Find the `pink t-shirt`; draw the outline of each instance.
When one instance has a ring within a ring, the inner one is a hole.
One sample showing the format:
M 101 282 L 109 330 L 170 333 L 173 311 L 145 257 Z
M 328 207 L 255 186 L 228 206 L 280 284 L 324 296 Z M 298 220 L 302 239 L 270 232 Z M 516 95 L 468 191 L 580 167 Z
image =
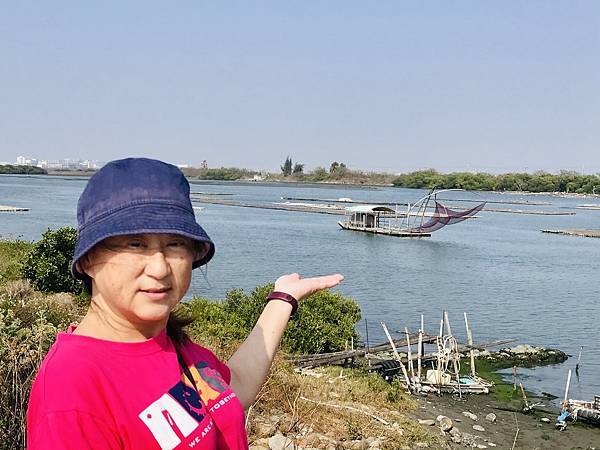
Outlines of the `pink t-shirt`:
M 32 387 L 27 418 L 28 449 L 95 449 L 196 449 L 203 450 L 248 448 L 243 408 L 239 400 L 229 386 L 230 372 L 227 366 L 218 360 L 212 352 L 189 341 L 180 349 L 196 385 L 197 391 L 181 370 L 172 340 L 163 331 L 156 337 L 143 342 L 129 343 L 108 341 L 70 333 L 60 333 L 42 364 Z

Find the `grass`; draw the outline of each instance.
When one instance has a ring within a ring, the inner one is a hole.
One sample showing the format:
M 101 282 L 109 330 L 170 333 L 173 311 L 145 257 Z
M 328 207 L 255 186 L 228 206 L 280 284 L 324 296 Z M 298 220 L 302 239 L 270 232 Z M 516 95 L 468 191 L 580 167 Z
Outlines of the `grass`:
M 373 438 L 379 439 L 381 449 L 394 449 L 413 448 L 416 442 L 426 443 L 432 448 L 444 448 L 444 441 L 407 417 L 406 413 L 417 407 L 416 401 L 405 393 L 398 382 L 388 383 L 376 374 L 369 374 L 361 369 L 342 369 L 338 367 L 328 366 L 303 373 L 298 373 L 280 357 L 276 363 L 269 378 L 258 396 L 258 401 L 249 412 L 249 438 L 252 443 L 273 434 L 273 429 L 265 424 L 265 418 L 276 414 L 280 419 L 276 428 L 299 446 L 323 448 L 330 446 L 337 448 L 347 448 L 351 441 Z
M 34 246 L 30 242 L 19 240 L 14 241 L 0 240 L 0 285 L 12 280 L 17 280 L 22 277 L 21 272 L 22 262 L 26 254 Z

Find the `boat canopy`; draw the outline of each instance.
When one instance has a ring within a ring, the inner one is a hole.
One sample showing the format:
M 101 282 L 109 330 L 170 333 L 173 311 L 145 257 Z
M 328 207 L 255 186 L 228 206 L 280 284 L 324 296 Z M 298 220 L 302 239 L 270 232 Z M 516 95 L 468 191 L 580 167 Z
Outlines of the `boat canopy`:
M 346 207 L 346 211 L 353 213 L 366 213 L 385 212 L 389 212 L 393 213 L 396 211 L 386 206 L 376 205 L 357 205 L 359 206 Z

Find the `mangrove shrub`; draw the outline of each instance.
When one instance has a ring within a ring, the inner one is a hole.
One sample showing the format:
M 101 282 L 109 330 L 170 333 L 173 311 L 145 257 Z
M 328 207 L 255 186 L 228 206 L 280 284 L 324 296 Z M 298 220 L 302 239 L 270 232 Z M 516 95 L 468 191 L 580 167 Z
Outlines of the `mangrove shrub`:
M 343 349 L 350 337 L 358 341 L 358 336 L 354 327 L 361 317 L 360 308 L 356 301 L 331 291 L 321 291 L 302 301 L 295 316 L 290 319 L 282 341 L 282 347 L 289 353 L 313 353 L 337 351 Z M 272 284 L 256 287 L 249 295 L 241 289 L 230 290 L 226 295 L 226 299 L 221 302 L 199 297 L 195 298 L 184 306 L 186 314 L 190 315 L 196 320 L 189 327 L 190 334 L 199 341 L 218 342 L 222 347 L 242 341 L 252 329 L 266 304 L 266 297 L 273 288 Z
M 71 227 L 66 227 L 55 230 L 49 230 L 44 233 L 41 240 L 35 243 L 25 258 L 22 269 L 23 276 L 30 281 L 37 290 L 50 293 L 55 292 L 67 292 L 77 294 L 81 293 L 83 289 L 81 281 L 74 279 L 70 273 L 70 262 L 73 258 L 77 235 L 76 229 Z

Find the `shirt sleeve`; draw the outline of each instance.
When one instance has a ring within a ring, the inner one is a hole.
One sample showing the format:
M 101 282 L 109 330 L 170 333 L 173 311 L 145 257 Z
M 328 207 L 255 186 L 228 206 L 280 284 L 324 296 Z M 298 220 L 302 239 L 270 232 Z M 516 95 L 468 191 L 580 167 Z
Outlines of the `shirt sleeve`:
M 37 421 L 35 427 L 28 429 L 27 450 L 53 449 L 78 450 L 105 450 L 122 449 L 121 442 L 117 433 L 100 420 L 87 413 L 76 411 L 49 412 Z

